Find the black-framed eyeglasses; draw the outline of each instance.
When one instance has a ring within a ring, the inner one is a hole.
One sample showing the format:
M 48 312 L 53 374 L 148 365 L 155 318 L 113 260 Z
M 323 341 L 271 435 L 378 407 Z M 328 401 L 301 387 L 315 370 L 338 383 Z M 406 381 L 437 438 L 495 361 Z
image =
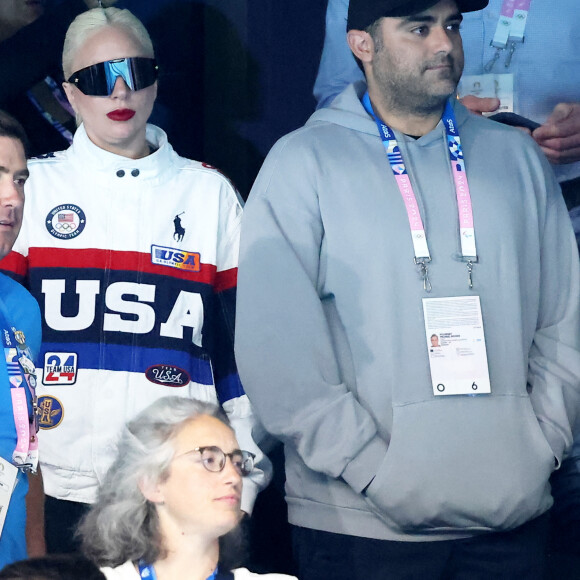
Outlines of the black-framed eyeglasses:
M 83 93 L 88 96 L 111 96 L 118 77 L 122 77 L 129 88 L 134 91 L 138 91 L 153 85 L 158 75 L 158 67 L 155 58 L 135 57 L 130 57 L 106 61 L 89 66 L 74 72 L 67 81 L 75 85 Z
M 194 452 L 200 452 L 202 463 L 206 470 L 213 472 L 220 472 L 224 469 L 226 462 L 226 458 L 229 457 L 236 471 L 242 476 L 247 476 L 252 472 L 254 465 L 255 454 L 250 452 L 237 449 L 229 453 L 225 453 L 219 446 L 206 446 L 192 449 L 192 450 L 182 454 L 178 457 Z

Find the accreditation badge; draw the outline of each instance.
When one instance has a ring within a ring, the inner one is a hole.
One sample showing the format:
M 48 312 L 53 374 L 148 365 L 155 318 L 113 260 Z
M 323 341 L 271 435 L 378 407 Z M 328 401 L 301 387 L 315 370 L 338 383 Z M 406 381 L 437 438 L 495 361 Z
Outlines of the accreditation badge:
M 4 525 L 11 497 L 17 481 L 18 468 L 9 462 L 2 458 L 0 458 L 0 537 Z
M 433 392 L 435 396 L 454 395 L 478 395 L 491 393 L 491 389 L 480 301 L 479 296 L 463 296 L 465 297 L 423 298 L 423 307 L 426 336 Z
M 466 75 L 462 77 L 457 90 L 459 98 L 471 95 L 481 98 L 498 98 L 500 102 L 499 108 L 495 111 L 483 114 L 486 116 L 504 112 L 514 112 L 514 75 L 509 73 L 497 74 L 490 73 L 479 75 Z

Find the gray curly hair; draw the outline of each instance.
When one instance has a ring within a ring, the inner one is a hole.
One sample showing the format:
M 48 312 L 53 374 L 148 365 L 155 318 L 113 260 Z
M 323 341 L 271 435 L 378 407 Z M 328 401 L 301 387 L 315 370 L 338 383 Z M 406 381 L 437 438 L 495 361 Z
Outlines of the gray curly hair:
M 77 533 L 81 540 L 83 553 L 98 565 L 116 567 L 129 560 L 134 561 L 141 559 L 152 563 L 165 555 L 157 512 L 154 504 L 145 499 L 140 489 L 140 483 L 147 482 L 154 484 L 165 481 L 169 475 L 170 464 L 174 456 L 173 440 L 187 423 L 203 415 L 215 417 L 231 428 L 228 419 L 219 407 L 193 399 L 173 396 L 158 399 L 127 424 L 120 437 L 117 455 L 100 488 L 97 500 L 81 523 Z M 234 543 L 241 544 L 237 537 Z

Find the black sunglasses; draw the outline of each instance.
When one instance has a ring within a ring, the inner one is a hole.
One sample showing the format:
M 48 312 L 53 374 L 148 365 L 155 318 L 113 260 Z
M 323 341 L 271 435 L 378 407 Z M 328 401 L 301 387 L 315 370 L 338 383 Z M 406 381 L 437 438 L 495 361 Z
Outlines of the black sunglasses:
M 152 85 L 157 80 L 158 68 L 155 58 L 130 57 L 101 62 L 84 68 L 72 74 L 67 82 L 73 84 L 84 94 L 88 96 L 107 96 L 111 95 L 118 77 L 122 77 L 129 88 L 134 91 L 138 91 Z

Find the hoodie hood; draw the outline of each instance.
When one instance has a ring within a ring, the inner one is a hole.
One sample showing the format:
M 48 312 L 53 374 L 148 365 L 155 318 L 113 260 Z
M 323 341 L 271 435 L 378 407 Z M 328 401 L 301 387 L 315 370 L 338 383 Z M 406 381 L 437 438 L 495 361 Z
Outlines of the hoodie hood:
M 306 127 L 318 122 L 326 122 L 331 123 L 366 134 L 378 136 L 376 123 L 363 107 L 361 100 L 367 89 L 366 81 L 357 81 L 349 86 L 340 94 L 334 100 L 329 107 L 319 109 L 307 120 Z M 469 117 L 469 111 L 456 99 L 452 97 L 452 103 L 457 122 L 461 132 L 461 128 Z M 441 120 L 436 127 L 429 133 L 421 137 L 418 141 L 424 144 L 431 142 L 431 140 L 440 138 L 445 131 Z M 396 138 L 403 141 L 407 136 L 395 130 Z

